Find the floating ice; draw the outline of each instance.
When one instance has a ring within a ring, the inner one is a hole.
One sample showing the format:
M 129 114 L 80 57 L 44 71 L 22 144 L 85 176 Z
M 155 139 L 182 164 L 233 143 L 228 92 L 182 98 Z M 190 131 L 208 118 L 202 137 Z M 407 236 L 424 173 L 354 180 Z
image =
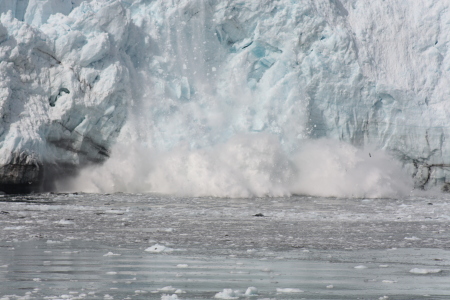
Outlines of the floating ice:
M 119 256 L 122 254 L 116 254 L 112 252 L 109 252 L 103 255 L 104 256 Z
M 411 237 L 406 237 L 403 239 L 408 240 L 416 241 L 421 239 L 420 238 L 413 236 Z
M 177 289 L 171 286 L 168 286 L 158 289 L 158 291 L 167 292 L 175 292 Z
M 397 283 L 397 281 L 393 280 L 382 280 L 382 283 L 386 283 L 390 284 Z
M 47 240 L 46 243 L 49 244 L 58 244 L 63 243 L 61 241 Z
M 221 292 L 217 293 L 214 297 L 214 298 L 221 299 L 238 299 L 242 294 L 241 292 L 237 290 L 235 291 L 231 289 L 225 289 Z
M 276 289 L 277 293 L 303 293 L 304 291 L 300 289 L 296 288 L 278 288 Z
M 65 225 L 72 225 L 76 224 L 74 222 L 70 220 L 63 219 L 58 221 L 53 222 L 54 224 Z
M 440 269 L 426 269 L 418 268 L 414 268 L 409 271 L 409 272 L 415 274 L 424 274 L 422 275 L 429 274 L 434 274 L 442 272 L 442 270 Z
M 25 226 L 7 226 L 2 229 L 4 230 L 22 230 L 28 228 Z
M 158 244 L 156 244 L 152 246 L 145 249 L 145 251 L 153 253 L 170 252 L 174 251 L 172 250 L 174 249 Z
M 179 299 L 177 295 L 176 294 L 168 295 L 163 294 L 161 297 L 161 300 L 177 300 Z
M 356 269 L 367 269 L 368 267 L 363 265 L 359 265 L 357 266 L 353 267 Z
M 245 296 L 255 296 L 259 293 L 258 292 L 257 288 L 253 287 L 248 287 L 245 293 Z

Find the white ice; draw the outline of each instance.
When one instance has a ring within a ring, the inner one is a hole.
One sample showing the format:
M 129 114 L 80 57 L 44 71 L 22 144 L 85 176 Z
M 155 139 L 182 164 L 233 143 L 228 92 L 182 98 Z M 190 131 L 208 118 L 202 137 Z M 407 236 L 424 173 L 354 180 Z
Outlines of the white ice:
M 440 269 L 434 269 L 418 268 L 414 268 L 409 271 L 409 272 L 415 274 L 419 274 L 424 275 L 429 274 L 433 274 L 442 272 L 442 270 Z
M 278 288 L 276 289 L 277 293 L 303 293 L 304 291 L 300 289 L 296 288 Z
M 78 168 L 105 161 L 112 154 L 109 162 L 92 177 L 83 172 L 77 184 L 60 185 L 61 189 L 105 191 L 151 191 L 176 194 L 241 197 L 301 193 L 320 195 L 371 197 L 390 196 L 407 192 L 413 187 L 399 170 L 400 166 L 413 177 L 417 187 L 447 182 L 450 159 L 449 127 L 450 67 L 450 3 L 446 1 L 390 1 L 376 0 L 362 3 L 354 0 L 205 1 L 201 0 L 163 1 L 65 1 L 44 0 L 40 1 L 1 1 L 0 51 L 0 165 L 10 161 L 13 153 L 25 153 L 29 162 Z M 343 142 L 308 142 L 320 138 Z M 383 151 L 396 158 L 397 165 Z
M 155 253 L 167 252 L 171 252 L 174 250 L 171 248 L 167 247 L 163 245 L 157 244 L 154 245 L 145 249 L 146 252 Z

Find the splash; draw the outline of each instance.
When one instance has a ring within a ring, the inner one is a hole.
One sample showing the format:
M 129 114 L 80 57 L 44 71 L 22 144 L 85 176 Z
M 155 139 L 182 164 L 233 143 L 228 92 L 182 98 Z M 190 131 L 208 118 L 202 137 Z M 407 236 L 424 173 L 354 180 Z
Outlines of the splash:
M 409 147 L 403 139 L 414 135 L 400 133 L 396 126 L 403 128 L 405 103 L 413 103 L 395 87 L 374 84 L 361 67 L 360 56 L 365 52 L 357 52 L 353 33 L 348 30 L 339 8 L 331 2 L 320 8 L 310 1 L 269 1 L 264 4 L 253 1 L 169 1 L 135 2 L 129 7 L 133 25 L 126 54 L 132 63 L 133 95 L 127 120 L 109 160 L 101 166 L 85 169 L 75 181 L 69 184 L 69 189 L 93 192 L 150 192 L 184 196 L 240 197 L 285 196 L 296 194 L 348 197 L 391 197 L 408 194 L 412 187 L 400 164 L 379 149 L 403 150 Z M 375 144 L 374 148 L 356 148 L 350 144 Z M 334 21 L 324 10 L 325 6 L 339 17 Z M 363 65 L 374 59 L 362 59 Z
M 368 149 L 363 150 L 342 142 L 324 139 L 318 140 L 305 140 L 296 152 L 290 156 L 284 152 L 276 136 L 263 133 L 237 135 L 225 143 L 205 149 L 191 149 L 181 146 L 166 152 L 161 152 L 135 145 L 131 147 L 117 146 L 111 158 L 103 166 L 84 169 L 77 179 L 64 187 L 70 190 L 101 193 L 126 192 L 144 192 L 168 194 L 182 196 L 243 197 L 262 197 L 266 196 L 277 197 L 304 194 L 318 196 L 355 197 L 393 197 L 407 195 L 412 188 L 412 183 L 402 169 L 400 163 L 394 160 L 383 151 Z

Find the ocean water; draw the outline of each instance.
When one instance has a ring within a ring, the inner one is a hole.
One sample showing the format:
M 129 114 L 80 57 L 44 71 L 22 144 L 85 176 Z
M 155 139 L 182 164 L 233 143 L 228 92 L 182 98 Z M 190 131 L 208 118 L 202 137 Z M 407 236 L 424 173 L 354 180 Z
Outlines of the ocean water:
M 0 204 L 0 299 L 270 299 L 450 299 L 450 203 L 447 195 L 431 197 L 413 196 L 396 199 L 328 198 L 299 196 L 279 198 L 250 198 L 236 199 L 218 198 L 172 197 L 149 194 L 41 194 L 22 196 L 1 196 Z

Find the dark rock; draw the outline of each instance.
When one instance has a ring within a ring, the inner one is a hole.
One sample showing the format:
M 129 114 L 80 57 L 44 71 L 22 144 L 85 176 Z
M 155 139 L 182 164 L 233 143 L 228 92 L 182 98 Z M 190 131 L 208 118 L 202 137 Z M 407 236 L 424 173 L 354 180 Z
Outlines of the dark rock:
M 11 158 L 8 163 L 0 167 L 0 190 L 6 193 L 28 193 L 40 190 L 41 183 L 41 179 L 43 176 L 43 166 L 39 161 L 35 155 L 24 152 L 12 154 Z
M 450 183 L 444 183 L 442 186 L 441 190 L 443 191 L 441 192 L 449 193 L 450 191 Z
M 34 153 L 21 152 L 12 154 L 8 163 L 0 166 L 0 191 L 10 194 L 21 194 L 45 192 L 54 190 L 54 183 L 56 179 L 62 179 L 66 177 L 74 176 L 76 173 L 76 167 L 71 165 L 63 164 L 59 165 L 51 164 L 46 164 L 40 161 Z

